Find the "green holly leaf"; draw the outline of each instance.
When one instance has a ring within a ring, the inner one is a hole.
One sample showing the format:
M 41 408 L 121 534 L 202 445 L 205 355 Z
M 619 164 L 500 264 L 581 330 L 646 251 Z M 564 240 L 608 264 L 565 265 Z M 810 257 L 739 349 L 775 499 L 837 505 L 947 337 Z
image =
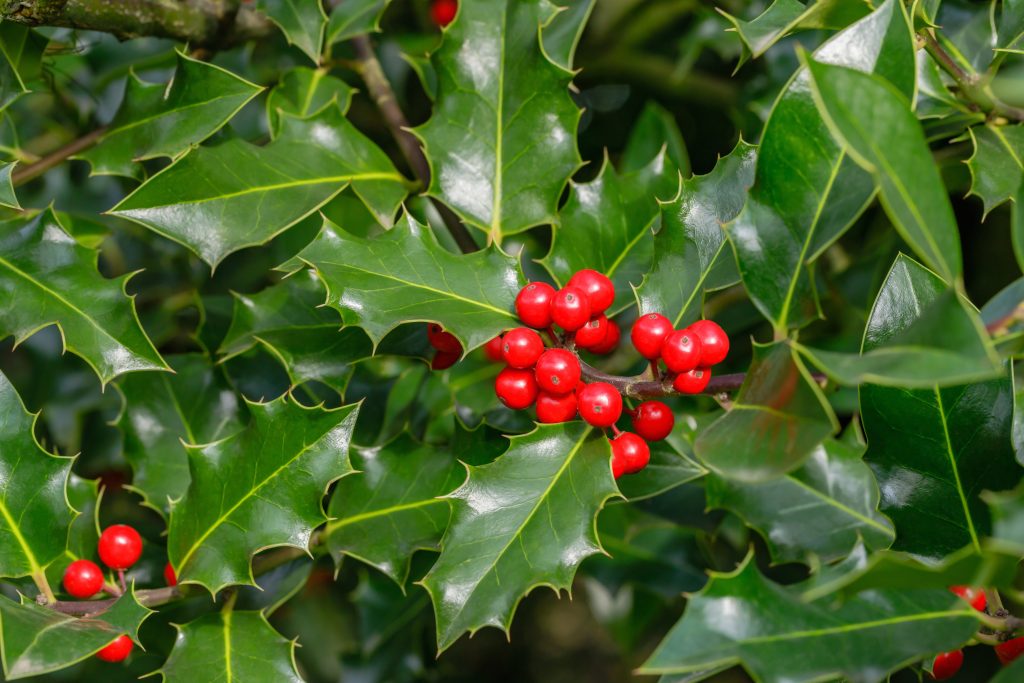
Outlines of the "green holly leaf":
M 315 63 L 319 63 L 322 49 L 324 32 L 327 21 L 327 17 L 320 2 L 310 2 L 306 0 L 256 0 L 256 8 L 266 14 L 283 32 L 289 43 L 300 49 Z
M 683 179 L 675 199 L 661 204 L 661 227 L 654 239 L 654 261 L 635 292 L 641 314 L 658 312 L 670 318 L 678 328 L 699 318 L 705 292 L 733 285 L 738 279 L 734 262 L 729 253 L 722 225 L 736 217 L 744 205 L 748 189 L 753 181 L 757 148 L 741 140 L 730 154 L 720 159 L 710 174 Z
M 667 440 L 649 443 L 651 453 L 650 460 L 643 470 L 627 477 L 620 478 L 617 482 L 620 492 L 631 502 L 657 496 L 676 487 L 699 479 L 707 474 L 707 470 L 692 458 L 692 449 L 679 437 L 672 433 Z
M 351 405 L 332 410 L 302 407 L 289 394 L 267 403 L 247 403 L 252 417 L 248 426 L 237 434 L 206 445 L 188 447 L 191 480 L 186 494 L 172 505 L 169 528 L 168 555 L 180 581 L 203 585 L 213 593 L 231 584 L 254 585 L 250 564 L 254 553 L 274 545 L 307 548 L 312 530 L 326 520 L 321 501 L 330 483 L 352 472 L 347 451 L 359 406 Z
M 390 0 L 342 0 L 334 4 L 326 31 L 326 44 L 330 45 L 347 40 L 360 35 L 379 32 L 381 16 L 390 3 Z
M 783 343 L 765 345 L 755 344 L 753 361 L 731 409 L 702 432 L 693 444 L 696 455 L 709 469 L 730 480 L 749 483 L 763 482 L 777 477 L 796 468 L 815 451 L 826 437 L 838 431 L 838 422 L 821 390 L 791 349 Z
M 239 431 L 243 422 L 242 401 L 229 385 L 220 368 L 213 367 L 208 359 L 200 354 L 169 356 L 168 361 L 176 374 L 135 373 L 124 378 L 118 385 L 125 398 L 125 408 L 119 421 L 124 437 L 124 456 L 133 470 L 131 489 L 141 495 L 145 503 L 162 515 L 166 515 L 173 500 L 179 499 L 186 491 L 190 481 L 187 445 L 212 443 Z
M 99 525 L 97 514 L 100 499 L 99 480 L 84 479 L 72 472 L 68 479 L 66 491 L 68 502 L 77 513 L 71 525 L 65 554 L 72 560 L 91 557 L 95 552 L 99 537 Z
M 757 529 L 764 538 L 775 562 L 807 562 L 814 556 L 826 563 L 844 557 L 860 538 L 872 551 L 888 547 L 896 537 L 893 525 L 878 512 L 879 490 L 870 469 L 864 464 L 858 451 L 837 441 L 828 440 L 815 449 L 804 465 L 782 477 L 759 483 L 740 483 L 712 474 L 707 477 L 705 488 L 709 507 L 727 509 L 739 515 L 749 525 Z
M 138 603 L 133 587 L 105 611 L 82 618 L 76 618 L 23 599 L 20 604 L 0 594 L 0 653 L 5 680 L 15 680 L 40 675 L 68 667 L 89 657 L 125 633 L 138 643 L 138 630 L 143 621 L 154 612 Z
M 39 74 L 42 55 L 49 42 L 47 38 L 23 25 L 12 21 L 0 22 L 0 113 L 17 99 L 30 91 L 26 84 Z
M 708 586 L 689 599 L 685 613 L 638 672 L 644 674 L 675 674 L 697 671 L 725 663 L 741 664 L 755 680 L 804 682 L 839 679 L 873 681 L 928 654 L 955 649 L 968 640 L 979 626 L 978 616 L 971 607 L 945 590 L 931 591 L 914 590 L 865 593 L 835 608 L 826 603 L 803 604 L 792 590 L 765 580 L 749 557 L 733 574 L 712 573 Z
M 116 376 L 126 372 L 168 369 L 140 325 L 131 298 L 125 295 L 125 286 L 131 274 L 108 280 L 97 272 L 97 252 L 78 245 L 50 208 L 26 220 L 21 218 L 0 223 L 0 288 L 20 304 L 0 311 L 0 329 L 4 335 L 13 335 L 18 344 L 44 326 L 55 323 L 59 326 L 67 349 L 80 356 L 93 368 L 104 385 Z
M 866 326 L 863 354 L 855 354 L 813 349 L 794 344 L 812 363 L 840 384 L 855 385 L 866 383 L 911 388 L 929 388 L 937 385 L 944 386 L 1001 376 L 1004 371 L 976 310 L 936 275 L 902 253 L 897 257 L 876 298 Z
M 1013 683 L 1016 681 L 1024 680 L 1024 658 L 1018 658 L 1012 663 L 996 673 L 996 674 L 990 681 L 990 683 Z
M 1024 162 L 1021 157 L 1024 152 L 1024 125 L 997 125 L 993 123 L 986 123 L 967 129 L 973 144 L 973 155 L 966 161 L 972 177 L 970 193 L 982 199 L 984 215 L 988 214 L 991 210 L 1009 200 L 1014 200 L 1020 192 L 1024 181 Z
M 320 112 L 323 108 L 333 105 L 338 107 L 343 114 L 347 112 L 353 95 L 357 91 L 343 81 L 330 75 L 325 68 L 315 69 L 303 67 L 296 67 L 286 72 L 268 96 L 266 105 L 268 122 L 272 138 L 278 136 L 282 123 L 282 113 L 297 118 L 308 118 Z
M 1002 492 L 984 491 L 981 497 L 989 506 L 992 522 L 992 531 L 991 536 L 1003 543 L 1016 544 L 1019 554 L 1024 554 L 1024 485 L 1020 485 L 1015 490 Z
M 610 468 L 610 451 L 606 438 L 579 421 L 556 425 L 541 425 L 529 434 L 511 437 L 510 449 L 491 464 L 470 468 L 466 483 L 448 497 L 452 500 L 453 518 L 443 540 L 441 556 L 422 582 L 429 593 L 436 613 L 438 648 L 444 651 L 462 635 L 490 625 L 507 631 L 516 607 L 523 596 L 539 584 L 568 590 L 578 564 L 586 557 L 601 551 L 594 520 L 606 501 L 617 494 Z
M 8 163 L 0 163 L 0 206 L 18 209 L 21 208 L 16 195 L 13 185 L 12 178 L 15 162 Z
M 550 252 L 541 262 L 560 285 L 564 285 L 576 271 L 587 268 L 599 271 L 611 278 L 615 286 L 616 296 L 611 311 L 617 311 L 627 306 L 632 298 L 630 283 L 638 284 L 649 269 L 654 255 L 654 238 L 650 230 L 659 212 L 658 198 L 670 198 L 679 185 L 678 172 L 663 152 L 658 154 L 640 171 L 620 175 L 606 158 L 598 175 L 593 181 L 581 184 L 572 183 L 569 199 L 561 209 Z
M 575 52 L 588 20 L 595 4 L 595 0 L 562 0 L 559 4 L 560 11 L 542 28 L 542 41 L 545 54 L 556 64 L 567 70 L 572 70 Z
M 0 577 L 41 576 L 45 567 L 64 553 L 68 542 L 68 531 L 75 514 L 66 497 L 65 490 L 73 459 L 49 455 L 36 440 L 34 430 L 36 416 L 27 412 L 14 388 L 6 377 L 0 373 L 0 471 L 4 472 L 0 480 Z
M 190 58 L 178 51 L 176 71 L 169 84 L 146 83 L 132 72 L 128 76 L 123 100 L 117 112 L 95 147 L 77 155 L 92 164 L 92 173 L 99 175 L 116 175 L 141 178 L 144 170 L 135 162 L 160 157 L 176 157 L 207 138 L 222 127 L 247 103 L 262 91 L 261 87 L 215 65 Z
M 948 195 L 921 126 L 906 96 L 885 79 L 848 68 L 807 60 L 811 93 L 817 106 L 833 135 L 855 162 L 871 174 L 879 190 L 881 203 L 902 238 L 947 282 L 954 282 L 963 273 L 959 233 Z
M 127 218 L 186 246 L 214 267 L 229 254 L 244 247 L 263 244 L 307 216 L 350 185 L 383 225 L 389 225 L 406 193 L 405 182 L 388 157 L 346 119 L 336 107 L 327 107 L 315 116 L 303 120 L 283 115 L 277 138 L 262 148 L 236 138 L 215 147 L 200 147 L 149 179 L 109 212 Z
M 385 573 L 400 585 L 404 585 L 413 553 L 418 550 L 438 550 L 440 541 L 449 521 L 450 504 L 443 496 L 452 492 L 465 478 L 465 470 L 458 460 L 432 446 L 418 443 L 406 433 L 383 446 L 369 449 L 354 449 L 351 462 L 359 474 L 341 479 L 332 497 L 328 512 L 331 519 L 324 532 L 328 546 L 337 563 L 346 554 L 361 560 Z
M 1019 0 L 1004 0 L 1001 4 L 1001 12 L 996 26 L 997 32 L 994 50 L 998 52 L 1003 50 L 1015 52 L 1019 52 L 1019 41 L 1024 32 L 1024 3 Z
M 692 173 L 687 148 L 672 113 L 651 99 L 646 104 L 632 130 L 619 162 L 620 170 L 625 173 L 641 170 L 664 149 L 672 165 L 686 178 Z
M 754 304 L 777 329 L 803 325 L 818 316 L 817 300 L 808 265 L 846 230 L 876 194 L 872 178 L 851 159 L 845 149 L 834 138 L 808 90 L 811 76 L 803 67 L 791 79 L 769 115 L 758 152 L 756 176 L 746 206 L 728 230 L 742 278 Z M 814 60 L 873 71 L 908 96 L 914 92 L 914 43 L 901 1 L 889 0 L 871 14 L 830 39 L 815 52 Z
M 192 682 L 198 680 L 301 682 L 294 660 L 295 641 L 289 641 L 275 631 L 261 611 L 235 611 L 229 609 L 207 614 L 182 626 L 176 626 L 178 632 L 174 647 L 166 662 L 158 672 L 166 683 Z
M 566 183 L 581 163 L 576 146 L 576 132 L 580 113 L 567 90 L 573 73 L 551 61 L 542 49 L 540 28 L 548 23 L 558 10 L 550 0 L 479 0 L 461 3 L 457 19 L 445 29 L 442 45 L 431 57 L 439 79 L 433 117 L 414 132 L 423 140 L 432 169 L 429 193 L 451 207 L 465 221 L 488 233 L 489 240 L 501 244 L 504 237 L 536 225 L 555 222 L 558 202 Z
M 361 326 L 377 346 L 388 332 L 404 322 L 434 321 L 459 338 L 467 352 L 485 343 L 504 330 L 517 326 L 518 320 L 513 312 L 515 298 L 524 281 L 516 258 L 505 254 L 494 246 L 468 255 L 455 255 L 442 248 L 429 228 L 406 215 L 388 233 L 372 239 L 354 237 L 341 231 L 323 231 L 299 256 L 315 268 L 328 291 L 327 304 L 340 311 L 345 324 Z

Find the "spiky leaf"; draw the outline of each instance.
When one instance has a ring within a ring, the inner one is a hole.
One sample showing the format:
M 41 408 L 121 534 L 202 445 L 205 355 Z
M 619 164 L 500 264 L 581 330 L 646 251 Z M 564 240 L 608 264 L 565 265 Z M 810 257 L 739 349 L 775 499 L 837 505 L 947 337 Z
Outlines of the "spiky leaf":
M 306 0 L 256 0 L 257 8 L 267 14 L 270 18 L 282 31 L 290 44 L 295 45 L 315 62 L 319 63 L 327 17 L 320 2 L 310 2 Z

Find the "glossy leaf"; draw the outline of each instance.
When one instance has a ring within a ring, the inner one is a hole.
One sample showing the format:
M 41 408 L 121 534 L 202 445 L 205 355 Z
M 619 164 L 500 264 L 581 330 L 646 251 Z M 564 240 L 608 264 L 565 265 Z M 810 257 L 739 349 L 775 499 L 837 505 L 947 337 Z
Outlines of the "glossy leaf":
M 12 174 L 16 164 L 12 162 L 10 163 L 0 163 L 0 206 L 19 209 L 21 208 L 14 189 L 12 181 Z
M 30 91 L 25 83 L 38 74 L 41 58 L 48 42 L 46 38 L 28 27 L 12 21 L 4 21 L 0 26 L 0 111 L 4 110 L 16 100 Z
M 545 54 L 556 64 L 567 70 L 573 69 L 573 61 L 576 49 L 596 0 L 563 0 L 557 4 L 562 10 L 556 14 L 542 30 L 542 41 Z
M 966 161 L 972 177 L 970 194 L 976 195 L 982 200 L 985 214 L 1006 201 L 1016 199 L 1021 190 L 1024 179 L 1024 127 L 1017 125 L 998 125 L 988 123 L 968 128 L 974 148 L 973 155 Z
M 314 69 L 303 67 L 297 67 L 286 72 L 267 97 L 267 116 L 272 137 L 279 135 L 282 124 L 282 113 L 297 118 L 307 118 L 316 114 L 329 105 L 334 104 L 344 113 L 348 110 L 355 89 L 336 77 L 329 75 L 325 69 Z
M 177 628 L 178 633 L 174 648 L 164 665 L 158 672 L 166 683 L 190 683 L 198 680 L 249 681 L 302 682 L 294 661 L 295 642 L 278 635 L 260 611 L 234 611 L 229 609 L 208 614 Z
M 177 53 L 177 68 L 169 84 L 147 83 L 131 72 L 127 78 L 124 97 L 120 107 L 96 146 L 80 154 L 79 158 L 89 161 L 94 174 L 141 177 L 144 170 L 135 162 L 160 157 L 176 157 L 207 138 L 227 123 L 244 105 L 261 92 L 262 88 L 212 64 Z
M 516 260 L 493 247 L 468 255 L 455 255 L 442 248 L 429 228 L 406 215 L 390 232 L 373 239 L 362 239 L 337 231 L 323 231 L 299 256 L 315 267 L 328 292 L 327 303 L 340 311 L 345 324 L 362 326 L 376 345 L 390 331 L 403 322 L 434 321 L 459 338 L 467 351 L 485 343 L 501 332 L 519 324 L 513 312 L 514 299 L 524 282 Z
M 694 450 L 700 461 L 712 471 L 730 480 L 749 483 L 757 483 L 775 478 L 796 468 L 814 452 L 826 437 L 838 430 L 838 423 L 820 389 L 800 361 L 785 344 L 777 343 L 770 345 L 755 345 L 753 362 L 730 410 L 703 431 L 695 441 Z
M 391 0 L 342 0 L 333 5 L 326 31 L 326 44 L 328 45 L 350 39 L 356 36 L 366 34 L 378 32 L 381 16 Z
M 256 0 L 256 7 L 267 15 L 282 31 L 290 44 L 295 45 L 315 62 L 319 62 L 327 18 L 321 3 L 304 0 Z
M 342 479 L 337 485 L 328 510 L 331 520 L 325 529 L 328 547 L 339 563 L 343 553 L 355 557 L 379 569 L 401 585 L 405 583 L 412 554 L 418 550 L 438 550 L 440 541 L 449 521 L 450 504 L 443 496 L 452 492 L 465 478 L 465 469 L 455 458 L 441 450 L 418 442 L 405 434 L 381 447 L 369 449 L 354 449 L 352 463 L 358 474 Z
M 626 173 L 639 170 L 646 166 L 664 149 L 671 164 L 685 177 L 691 176 L 691 170 L 688 152 L 681 133 L 671 112 L 653 101 L 648 101 L 645 106 L 631 132 L 619 163 L 621 171 Z
M 792 591 L 775 584 L 763 577 L 749 557 L 733 574 L 713 573 L 708 585 L 688 601 L 686 612 L 639 671 L 645 674 L 671 674 L 691 672 L 729 663 L 740 663 L 756 680 L 804 682 L 839 679 L 874 681 L 926 654 L 954 649 L 969 639 L 978 627 L 978 619 L 971 607 L 945 590 L 873 592 L 856 597 L 835 609 L 819 603 L 802 604 Z
M 650 443 L 651 456 L 648 464 L 643 470 L 627 477 L 620 478 L 617 482 L 620 492 L 631 502 L 656 496 L 683 484 L 698 480 L 707 474 L 707 470 L 694 460 L 688 447 L 681 448 L 675 436 L 670 436 L 669 440 Z
M 229 254 L 244 247 L 262 244 L 307 216 L 350 185 L 383 224 L 389 225 L 405 194 L 404 180 L 387 156 L 344 118 L 337 108 L 329 107 L 307 120 L 283 116 L 278 137 L 262 148 L 237 139 L 213 147 L 196 149 L 148 180 L 109 212 L 132 220 L 168 238 L 181 243 L 215 267 Z
M 461 3 L 457 19 L 445 29 L 443 43 L 431 58 L 438 75 L 438 88 L 433 117 L 415 132 L 423 140 L 432 168 L 429 194 L 449 205 L 462 219 L 488 233 L 488 240 L 501 244 L 504 237 L 536 225 L 554 222 L 557 205 L 565 184 L 580 164 L 575 137 L 580 112 L 567 92 L 572 73 L 550 61 L 541 48 L 540 29 L 552 19 L 558 9 L 548 0 L 479 0 Z
M 811 96 L 809 72 L 801 67 L 780 95 L 766 124 L 759 149 L 755 180 L 744 210 L 728 228 L 741 275 L 753 302 L 777 329 L 800 326 L 817 317 L 817 302 L 808 264 L 845 231 L 871 200 L 875 191 L 871 177 L 849 158 L 844 147 L 834 139 Z M 814 60 L 875 72 L 909 97 L 914 91 L 914 48 L 907 18 L 900 2 L 889 0 L 871 14 L 830 39 L 815 52 Z
M 844 557 L 860 538 L 873 550 L 889 547 L 895 537 L 893 525 L 878 512 L 879 492 L 871 471 L 862 461 L 857 451 L 837 441 L 829 440 L 813 451 L 803 466 L 780 478 L 753 484 L 733 482 L 713 474 L 706 478 L 708 507 L 727 509 L 741 516 L 747 524 L 757 529 L 765 539 L 775 562 L 806 562 L 811 555 L 828 562 Z
M 250 563 L 253 554 L 272 546 L 307 548 L 312 530 L 326 520 L 321 500 L 329 484 L 351 472 L 348 450 L 358 406 L 346 406 L 333 410 L 302 407 L 288 395 L 267 403 L 247 403 L 252 419 L 246 429 L 235 435 L 210 444 L 188 447 L 191 480 L 186 494 L 172 505 L 167 552 L 180 582 L 193 582 L 205 586 L 213 593 L 230 584 L 253 585 Z
M 1017 658 L 1013 663 L 1005 667 L 1000 671 L 991 679 L 990 683 L 1013 683 L 1024 678 L 1024 658 Z
M 654 259 L 651 268 L 635 291 L 641 314 L 659 312 L 672 319 L 675 326 L 681 327 L 700 317 L 705 292 L 733 285 L 738 279 L 733 258 L 729 253 L 722 225 L 735 218 L 744 205 L 748 189 L 753 182 L 757 148 L 740 141 L 732 153 L 720 159 L 712 172 L 703 176 L 695 176 L 682 181 L 676 197 L 661 205 L 661 227 L 654 239 Z
M 132 300 L 123 292 L 130 275 L 108 280 L 97 272 L 97 252 L 78 245 L 65 229 L 52 210 L 48 209 L 29 219 L 16 219 L 0 224 L 0 290 L 9 304 L 0 311 L 0 329 L 3 335 L 13 335 L 18 343 L 48 324 L 58 324 L 67 348 L 84 359 L 95 371 L 104 384 L 122 373 L 145 370 L 164 370 L 166 366 L 141 327 Z
M 1000 492 L 983 492 L 982 497 L 989 507 L 993 521 L 992 536 L 1002 543 L 1016 544 L 1019 554 L 1024 554 L 1024 485 L 1019 485 L 1015 490 Z
M 617 494 L 610 471 L 610 450 L 606 439 L 579 421 L 558 425 L 542 425 L 527 435 L 512 437 L 510 449 L 491 464 L 469 468 L 469 476 L 464 485 L 451 494 L 452 521 L 442 542 L 442 554 L 422 582 L 430 594 L 436 614 L 438 646 L 443 651 L 462 635 L 490 625 L 507 631 L 518 602 L 538 584 L 568 590 L 580 560 L 600 551 L 594 519 L 606 501 Z

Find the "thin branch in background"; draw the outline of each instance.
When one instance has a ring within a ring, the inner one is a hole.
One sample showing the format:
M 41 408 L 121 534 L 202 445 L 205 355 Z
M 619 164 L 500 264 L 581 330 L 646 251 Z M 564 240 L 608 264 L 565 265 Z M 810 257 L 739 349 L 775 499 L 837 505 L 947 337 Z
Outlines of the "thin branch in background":
M 12 175 L 12 182 L 14 186 L 20 186 L 38 177 L 66 160 L 72 156 L 88 149 L 95 145 L 106 131 L 107 127 L 100 127 L 90 132 L 30 164 L 17 168 Z

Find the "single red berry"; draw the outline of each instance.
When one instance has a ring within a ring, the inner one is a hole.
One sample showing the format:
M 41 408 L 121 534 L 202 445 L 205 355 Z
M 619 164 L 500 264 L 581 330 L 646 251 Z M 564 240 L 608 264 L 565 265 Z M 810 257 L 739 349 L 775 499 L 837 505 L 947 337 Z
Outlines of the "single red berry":
M 1024 653 L 1024 636 L 1021 636 L 999 644 L 994 647 L 997 656 L 999 660 L 1004 666 L 1009 664 L 1014 661 Z
M 539 334 L 533 330 L 522 326 L 509 331 L 503 337 L 503 358 L 510 367 L 521 369 L 532 368 L 544 351 L 544 344 Z
M 701 358 L 700 365 L 709 367 L 723 361 L 727 356 L 729 349 L 729 339 L 723 329 L 717 324 L 709 320 L 698 320 L 688 328 L 691 333 L 699 338 L 701 342 Z
M 609 322 L 606 316 L 602 314 L 592 318 L 582 327 L 576 331 L 575 338 L 575 342 L 578 347 L 585 349 L 590 349 L 603 343 L 608 333 L 609 327 Z
M 616 388 L 610 384 L 603 382 L 595 382 L 584 386 L 577 394 L 579 414 L 589 424 L 595 427 L 606 428 L 615 424 L 621 415 L 622 409 L 622 397 Z
M 674 426 L 674 416 L 667 405 L 658 401 L 645 401 L 638 406 L 632 418 L 633 427 L 637 434 L 647 441 L 657 441 L 665 439 L 671 432 Z
M 453 366 L 461 357 L 461 352 L 448 352 L 437 350 L 431 363 L 431 368 L 434 370 L 439 371 L 447 369 Z
M 617 323 L 613 320 L 608 320 L 608 329 L 604 340 L 599 344 L 588 349 L 592 353 L 602 355 L 613 352 L 618 346 L 621 336 L 621 331 Z
M 500 335 L 487 342 L 484 348 L 487 358 L 494 362 L 503 362 L 503 341 Z
M 538 392 L 537 384 L 532 370 L 505 368 L 498 375 L 495 382 L 495 390 L 498 397 L 506 406 L 512 409 L 519 410 L 527 408 L 535 402 Z
M 458 4 L 457 0 L 433 0 L 431 7 L 431 16 L 436 25 L 443 28 L 449 25 L 454 19 L 457 13 L 458 8 Z
M 962 650 L 956 650 L 951 652 L 946 652 L 938 654 L 935 658 L 932 665 L 932 677 L 936 680 L 946 680 L 953 677 L 960 669 L 963 663 L 964 657 Z
M 92 597 L 102 589 L 104 581 L 102 570 L 94 562 L 83 559 L 78 559 L 69 564 L 64 573 L 62 582 L 66 592 L 72 596 L 81 599 L 87 599 Z
M 699 394 L 706 388 L 711 378 L 711 369 L 702 367 L 677 375 L 673 382 L 673 388 L 678 392 L 686 394 Z
M 430 323 L 427 328 L 428 340 L 431 345 L 439 351 L 454 353 L 461 353 L 462 347 L 458 339 L 450 333 L 445 331 L 441 326 L 435 323 Z
M 546 392 L 558 395 L 571 394 L 579 383 L 581 375 L 581 366 L 575 355 L 569 351 L 558 348 L 545 350 L 536 363 L 535 372 L 537 383 L 540 389 Z
M 567 286 L 554 294 L 551 303 L 551 313 L 553 322 L 568 332 L 574 332 L 585 325 L 590 320 L 591 314 L 590 305 L 585 293 L 578 288 Z
M 701 342 L 699 338 L 688 329 L 672 331 L 666 338 L 662 350 L 662 358 L 670 371 L 678 373 L 687 372 L 699 366 L 702 358 Z
M 620 432 L 611 442 L 613 475 L 616 479 L 625 474 L 632 474 L 640 471 L 648 464 L 650 457 L 650 448 L 644 439 L 635 434 L 627 432 Z
M 128 657 L 133 647 L 133 641 L 126 635 L 121 635 L 111 643 L 100 650 L 96 653 L 96 657 L 106 662 L 114 663 L 123 661 Z
M 590 304 L 592 315 L 602 313 L 612 305 L 615 295 L 614 285 L 608 277 L 597 271 L 589 269 L 583 269 L 575 273 L 568 282 L 568 286 L 579 288 L 586 294 Z
M 662 349 L 665 339 L 674 330 L 671 321 L 666 317 L 658 313 L 651 313 L 640 317 L 633 326 L 631 333 L 631 339 L 634 346 L 640 355 L 649 360 L 655 360 L 661 357 Z
M 524 287 L 518 294 L 515 301 L 515 307 L 518 317 L 525 325 L 538 329 L 547 329 L 552 323 L 551 303 L 556 291 L 550 284 L 542 282 L 532 282 Z
M 973 608 L 979 611 L 985 611 L 987 604 L 987 598 L 983 590 L 967 586 L 951 586 L 950 589 L 952 592 L 970 603 Z
M 577 416 L 577 399 L 574 393 L 559 395 L 541 391 L 536 399 L 536 408 L 538 421 L 542 423 L 560 423 L 572 420 Z
M 98 553 L 102 562 L 112 569 L 121 570 L 131 567 L 141 556 L 142 548 L 142 539 L 135 529 L 126 525 L 112 525 L 104 530 L 100 537 L 98 545 Z
M 167 586 L 173 587 L 177 585 L 177 578 L 172 566 L 169 562 L 165 564 L 163 572 L 164 579 Z

